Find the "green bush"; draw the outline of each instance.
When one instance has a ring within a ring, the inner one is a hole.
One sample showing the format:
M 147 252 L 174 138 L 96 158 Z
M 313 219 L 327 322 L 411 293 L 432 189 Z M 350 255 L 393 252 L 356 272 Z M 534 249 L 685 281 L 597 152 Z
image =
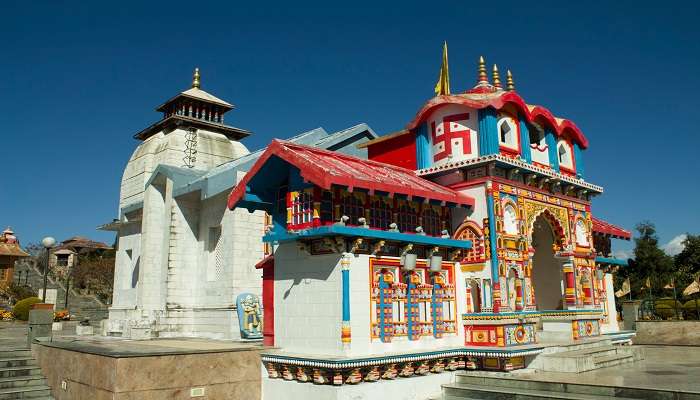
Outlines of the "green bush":
M 655 310 L 657 315 L 663 318 L 669 318 L 676 317 L 676 309 L 677 307 L 679 317 L 681 316 L 683 309 L 683 304 L 678 301 L 675 301 L 675 309 L 674 306 L 674 299 L 660 299 L 655 301 Z
M 698 317 L 698 312 L 696 309 L 696 300 L 692 299 L 687 301 L 683 304 L 683 308 L 685 313 L 686 319 L 697 319 Z M 697 308 L 700 309 L 700 299 L 698 299 L 697 302 Z
M 37 303 L 41 303 L 41 299 L 37 297 L 30 297 L 20 301 L 16 303 L 13 309 L 13 313 L 16 319 L 24 321 L 28 321 L 29 312 L 32 305 Z

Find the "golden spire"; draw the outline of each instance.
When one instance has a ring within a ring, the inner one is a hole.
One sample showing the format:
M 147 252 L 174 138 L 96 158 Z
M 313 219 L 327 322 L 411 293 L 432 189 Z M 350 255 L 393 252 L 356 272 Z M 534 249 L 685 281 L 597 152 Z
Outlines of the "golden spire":
M 478 85 L 488 84 L 488 76 L 486 70 L 485 61 L 482 55 L 479 59 L 478 72 Z
M 448 55 L 447 44 L 445 40 L 443 48 L 442 64 L 441 66 L 438 80 L 434 89 L 436 96 L 446 95 L 450 95 L 449 69 L 448 66 Z
M 199 68 L 195 68 L 193 77 L 192 88 L 200 88 L 200 75 Z
M 498 68 L 496 64 L 494 64 L 493 67 L 493 84 L 495 88 L 500 89 L 502 88 Z
M 507 75 L 506 90 L 509 91 L 513 91 L 515 90 L 515 86 L 513 78 L 510 70 L 507 70 Z

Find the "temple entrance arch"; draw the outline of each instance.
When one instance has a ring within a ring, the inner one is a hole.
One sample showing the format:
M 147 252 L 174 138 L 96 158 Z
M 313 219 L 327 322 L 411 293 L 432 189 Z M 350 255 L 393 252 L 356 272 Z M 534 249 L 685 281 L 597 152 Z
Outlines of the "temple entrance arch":
M 532 283 L 535 301 L 538 310 L 548 310 L 563 309 L 564 297 L 564 287 L 562 265 L 560 261 L 555 258 L 555 247 L 560 245 L 561 237 L 555 233 L 561 230 L 551 224 L 558 225 L 555 218 L 546 210 L 535 218 L 531 230 L 531 245 L 534 249 L 534 254 L 531 259 L 532 267 Z

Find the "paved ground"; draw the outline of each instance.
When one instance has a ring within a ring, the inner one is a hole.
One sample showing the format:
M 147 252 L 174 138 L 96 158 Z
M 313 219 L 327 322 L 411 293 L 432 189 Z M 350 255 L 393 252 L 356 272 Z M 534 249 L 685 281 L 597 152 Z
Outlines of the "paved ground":
M 643 345 L 646 355 L 644 360 L 637 362 L 575 374 L 542 372 L 531 374 L 518 374 L 524 378 L 556 382 L 590 384 L 599 385 L 657 389 L 700 393 L 700 346 L 661 346 Z

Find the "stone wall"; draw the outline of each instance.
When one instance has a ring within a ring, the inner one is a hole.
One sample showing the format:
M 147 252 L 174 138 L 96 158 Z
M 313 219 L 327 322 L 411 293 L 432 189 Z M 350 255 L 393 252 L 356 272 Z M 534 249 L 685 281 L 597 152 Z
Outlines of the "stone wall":
M 90 399 L 95 400 L 128 400 L 137 399 L 166 400 L 191 399 L 191 389 L 203 388 L 204 392 L 202 399 L 248 399 L 255 400 L 261 398 L 261 387 L 260 358 L 258 350 L 227 351 L 223 352 L 129 357 L 117 357 L 92 354 L 38 344 L 33 346 L 32 350 L 52 390 L 52 394 L 56 400 Z
M 700 344 L 700 321 L 642 321 L 638 320 L 636 323 L 636 335 L 633 340 L 634 344 L 660 345 L 691 345 L 696 346 Z

